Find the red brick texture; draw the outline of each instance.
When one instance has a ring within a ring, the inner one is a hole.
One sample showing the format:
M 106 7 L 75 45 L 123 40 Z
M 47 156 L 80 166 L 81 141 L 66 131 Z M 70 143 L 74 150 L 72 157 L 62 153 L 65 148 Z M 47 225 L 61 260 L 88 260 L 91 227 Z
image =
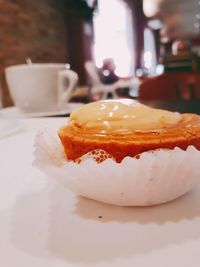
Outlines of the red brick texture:
M 29 1 L 31 0 L 0 0 L 0 80 L 3 90 L 3 102 L 4 106 L 8 106 L 12 104 L 12 102 L 6 85 L 4 71 L 5 67 L 15 64 L 22 64 L 26 62 L 26 58 L 30 57 L 33 62 L 67 62 L 68 55 L 67 54 L 67 40 L 65 20 L 62 11 L 55 6 L 51 0 Z

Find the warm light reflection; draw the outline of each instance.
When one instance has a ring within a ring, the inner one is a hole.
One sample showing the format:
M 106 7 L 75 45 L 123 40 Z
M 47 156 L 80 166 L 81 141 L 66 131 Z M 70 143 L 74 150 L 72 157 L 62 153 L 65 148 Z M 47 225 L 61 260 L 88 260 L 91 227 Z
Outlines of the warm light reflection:
M 144 54 L 144 66 L 148 69 L 150 69 L 152 66 L 152 53 L 150 51 L 146 51 Z
M 143 0 L 143 8 L 144 14 L 148 17 L 156 16 L 154 15 L 159 12 L 159 3 L 162 1 L 160 0 Z
M 149 74 L 155 74 L 156 70 L 156 56 L 155 41 L 154 36 L 151 30 L 147 28 L 146 28 L 144 32 L 144 54 L 143 59 L 144 57 L 144 67 L 149 70 L 148 71 Z
M 98 0 L 99 13 L 95 15 L 94 20 L 94 35 L 95 39 L 94 50 L 94 56 L 97 67 L 101 67 L 104 59 L 109 58 L 113 58 L 116 66 L 116 74 L 122 77 L 132 75 L 134 71 L 134 66 L 133 53 L 134 49 L 132 27 L 133 22 L 132 21 L 131 12 L 126 3 L 121 0 Z

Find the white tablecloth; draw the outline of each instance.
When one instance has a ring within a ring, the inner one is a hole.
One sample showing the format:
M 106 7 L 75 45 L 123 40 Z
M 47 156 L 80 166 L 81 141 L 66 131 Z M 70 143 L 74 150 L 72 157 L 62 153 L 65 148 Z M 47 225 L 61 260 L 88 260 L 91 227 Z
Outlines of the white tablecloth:
M 71 266 L 98 267 L 120 267 L 124 266 L 151 267 L 200 266 L 200 186 L 195 189 L 187 195 L 167 204 L 148 208 L 123 208 L 104 204 L 78 197 L 63 188 L 50 178 L 46 176 L 32 166 L 34 137 L 37 130 L 46 125 L 56 128 L 65 123 L 67 118 L 49 119 L 28 119 L 18 120 L 18 130 L 6 135 L 0 139 L 0 265 L 4 267 L 57 267 Z

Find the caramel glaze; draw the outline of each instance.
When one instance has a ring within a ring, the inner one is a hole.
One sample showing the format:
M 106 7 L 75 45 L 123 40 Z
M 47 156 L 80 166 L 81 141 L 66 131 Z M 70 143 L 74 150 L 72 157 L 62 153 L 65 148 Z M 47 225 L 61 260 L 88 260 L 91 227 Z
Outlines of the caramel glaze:
M 161 130 L 165 127 L 166 128 L 170 127 L 179 122 L 180 118 L 180 114 L 176 112 L 172 112 L 165 110 L 151 108 L 147 106 L 141 104 L 133 100 L 129 99 L 120 99 L 118 100 L 108 100 L 93 102 L 89 104 L 83 106 L 79 109 L 73 112 L 70 117 L 70 123 L 82 129 L 86 128 L 89 132 L 96 132 L 99 134 L 124 134 L 131 133 L 136 130 L 144 131 Z
M 181 114 L 178 122 L 165 128 L 149 131 L 136 130 L 131 133 L 121 134 L 107 134 L 99 133 L 93 129 L 82 128 L 78 125 L 72 123 L 68 125 L 64 126 L 59 129 L 58 134 L 63 145 L 68 159 L 74 160 L 95 149 L 102 149 L 106 151 L 115 158 L 118 163 L 122 161 L 124 157 L 128 156 L 133 157 L 143 152 L 163 148 L 172 149 L 176 147 L 186 150 L 189 145 L 193 145 L 200 150 L 200 116 L 193 114 Z

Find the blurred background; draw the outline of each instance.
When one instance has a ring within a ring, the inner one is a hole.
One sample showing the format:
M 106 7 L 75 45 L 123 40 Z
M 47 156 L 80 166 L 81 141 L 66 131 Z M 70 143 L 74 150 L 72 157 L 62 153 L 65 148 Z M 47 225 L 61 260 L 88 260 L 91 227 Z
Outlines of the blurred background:
M 94 66 L 103 84 L 111 84 L 119 79 L 127 84 L 118 85 L 118 89 L 123 88 L 121 95 L 137 98 L 155 100 L 159 99 L 174 100 L 179 97 L 188 100 L 192 98 L 200 99 L 200 80 L 199 76 L 200 70 L 200 1 L 196 0 L 75 0 L 42 0 L 38 1 L 24 0 L 1 0 L 0 11 L 0 77 L 3 94 L 3 106 L 7 107 L 13 104 L 5 81 L 4 70 L 7 66 L 26 63 L 29 58 L 33 63 L 48 62 L 54 62 L 69 63 L 72 70 L 78 73 L 79 78 L 78 93 L 74 95 L 73 101 L 81 101 L 86 102 L 90 100 L 89 95 L 95 79 Z M 168 84 L 168 89 L 173 87 L 173 92 L 156 93 L 170 81 L 174 84 Z M 187 79 L 182 87 L 183 79 Z M 144 92 L 148 88 L 149 95 Z M 163 80 L 157 78 L 161 76 Z

